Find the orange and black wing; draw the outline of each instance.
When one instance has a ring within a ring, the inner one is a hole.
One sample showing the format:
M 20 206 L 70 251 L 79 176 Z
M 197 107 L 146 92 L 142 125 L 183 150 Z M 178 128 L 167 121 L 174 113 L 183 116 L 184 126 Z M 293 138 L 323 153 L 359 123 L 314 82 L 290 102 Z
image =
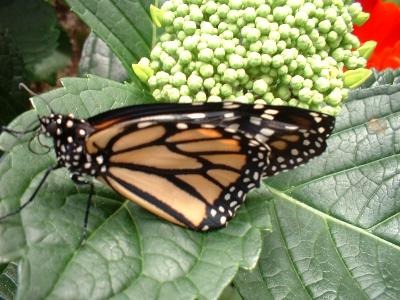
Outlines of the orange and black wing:
M 89 119 L 95 130 L 86 141 L 86 151 L 91 154 L 102 154 L 106 161 L 107 169 L 100 178 L 122 195 L 157 215 L 171 222 L 197 230 L 206 230 L 218 228 L 225 225 L 233 216 L 244 200 L 246 193 L 253 188 L 259 186 L 260 179 L 264 176 L 269 176 L 279 171 L 292 168 L 319 154 L 324 150 L 326 138 L 333 128 L 333 118 L 322 114 L 286 107 L 272 107 L 260 105 L 249 105 L 233 103 L 214 103 L 201 105 L 143 105 L 118 110 Z

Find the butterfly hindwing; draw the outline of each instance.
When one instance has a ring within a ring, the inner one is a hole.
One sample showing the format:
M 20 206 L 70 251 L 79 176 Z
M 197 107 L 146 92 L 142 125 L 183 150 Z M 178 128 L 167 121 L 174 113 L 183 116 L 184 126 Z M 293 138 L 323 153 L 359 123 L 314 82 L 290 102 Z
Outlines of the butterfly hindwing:
M 262 176 L 269 176 L 281 170 L 292 168 L 321 153 L 325 146 L 325 140 L 332 128 L 333 118 L 325 115 L 287 107 L 273 107 L 261 105 L 247 105 L 235 103 L 214 103 L 201 105 L 147 105 L 118 110 L 112 116 L 108 115 L 98 116 L 89 120 L 96 129 L 86 140 L 86 151 L 91 154 L 100 153 L 107 163 L 108 169 L 100 178 L 118 192 L 164 219 L 197 230 L 206 230 L 218 228 L 226 224 L 243 202 L 247 192 L 258 185 Z M 321 144 L 319 148 L 315 146 L 317 142 Z M 313 154 L 309 149 L 315 149 Z

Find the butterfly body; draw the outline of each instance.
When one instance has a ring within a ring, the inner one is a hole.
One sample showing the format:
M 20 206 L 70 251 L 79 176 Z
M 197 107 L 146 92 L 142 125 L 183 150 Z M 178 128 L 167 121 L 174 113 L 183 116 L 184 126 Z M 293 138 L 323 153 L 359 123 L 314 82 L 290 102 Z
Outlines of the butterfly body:
M 57 114 L 52 114 L 52 115 L 40 118 L 41 130 L 46 136 L 53 138 L 54 148 L 58 166 L 67 168 L 71 174 L 71 178 L 77 183 L 84 183 L 87 181 L 82 178 L 87 175 L 92 176 L 97 176 L 102 172 L 101 170 L 105 171 L 104 163 L 99 159 L 101 158 L 88 154 L 85 150 L 85 143 L 86 139 L 95 129 L 86 121 L 82 119 L 77 119 L 71 114 L 67 115 Z
M 85 120 L 76 119 L 71 115 L 51 115 L 40 119 L 42 133 L 53 138 L 58 166 L 68 168 L 75 182 L 84 184 L 86 175 L 95 177 L 106 184 L 125 197 L 164 219 L 179 225 L 193 229 L 206 231 L 224 226 L 233 216 L 244 200 L 248 191 L 259 186 L 261 178 L 293 168 L 306 162 L 311 158 L 322 153 L 325 148 L 325 141 L 333 128 L 334 118 L 320 113 L 287 107 L 276 107 L 264 105 L 251 105 L 225 102 L 198 105 L 186 104 L 177 105 L 165 104 L 131 106 L 107 112 Z

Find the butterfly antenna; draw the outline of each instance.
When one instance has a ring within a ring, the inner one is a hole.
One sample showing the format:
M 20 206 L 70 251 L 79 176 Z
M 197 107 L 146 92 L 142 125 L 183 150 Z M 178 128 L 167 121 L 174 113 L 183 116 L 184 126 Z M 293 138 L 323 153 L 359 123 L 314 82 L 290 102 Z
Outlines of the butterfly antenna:
M 59 167 L 57 164 L 56 166 L 52 166 L 47 169 L 46 172 L 39 183 L 35 190 L 27 201 L 17 209 L 1 217 L 0 216 L 0 221 L 1 221 L 9 217 L 19 213 L 22 209 L 24 209 L 27 205 L 33 201 L 40 189 L 51 172 Z
M 28 148 L 31 153 L 38 155 L 47 154 L 45 153 L 40 153 L 36 151 L 32 148 L 32 143 L 35 138 L 39 136 L 39 131 L 37 134 L 33 135 L 30 139 L 28 143 Z M 40 141 L 39 143 L 41 144 Z
M 40 154 L 43 155 L 49 153 L 51 149 L 52 148 L 47 145 L 43 144 L 40 138 L 41 135 L 39 134 L 35 135 L 37 136 L 37 139 L 39 143 L 43 148 L 47 149 L 47 151 L 43 153 Z
M 45 144 L 40 140 L 41 133 L 38 131 L 36 134 L 31 137 L 28 143 L 28 148 L 30 152 L 35 154 L 38 155 L 44 155 L 50 152 L 52 148 Z M 46 151 L 40 153 L 34 150 L 32 146 L 32 143 L 35 138 L 37 138 L 38 142 L 42 147 L 46 149 Z
M 22 131 L 20 131 L 8 128 L 4 126 L 0 126 L 0 134 L 4 132 L 8 133 L 14 136 L 14 137 L 18 137 L 18 135 L 22 135 L 36 131 L 39 127 L 40 126 L 35 126 L 34 128 Z M 32 123 L 27 127 L 30 127 L 33 123 L 37 122 L 36 121 Z
M 19 88 L 24 90 L 28 92 L 31 96 L 36 97 L 42 101 L 50 111 L 50 112 L 54 114 L 54 112 L 50 105 L 47 102 L 43 97 L 39 95 L 34 92 L 27 86 L 23 83 L 21 83 L 23 82 L 19 83 Z

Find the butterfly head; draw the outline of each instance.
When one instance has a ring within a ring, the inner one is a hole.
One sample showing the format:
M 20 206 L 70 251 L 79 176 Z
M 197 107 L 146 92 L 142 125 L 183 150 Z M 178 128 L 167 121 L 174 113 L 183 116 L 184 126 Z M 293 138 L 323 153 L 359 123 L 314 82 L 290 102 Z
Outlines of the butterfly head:
M 71 114 L 67 115 L 57 114 L 51 114 L 51 115 L 40 118 L 41 128 L 40 132 L 53 139 L 57 159 L 60 165 L 68 168 L 73 171 L 74 170 L 79 169 L 91 158 L 87 156 L 85 152 L 85 140 L 93 130 L 89 123 L 84 120 L 78 119 Z
M 55 140 L 66 138 L 68 143 L 73 143 L 74 139 L 75 140 L 85 139 L 90 131 L 90 125 L 84 120 L 77 119 L 71 114 L 67 115 L 57 114 L 51 114 L 51 115 L 40 118 L 41 128 L 41 133 L 42 133 L 49 137 L 53 137 Z

